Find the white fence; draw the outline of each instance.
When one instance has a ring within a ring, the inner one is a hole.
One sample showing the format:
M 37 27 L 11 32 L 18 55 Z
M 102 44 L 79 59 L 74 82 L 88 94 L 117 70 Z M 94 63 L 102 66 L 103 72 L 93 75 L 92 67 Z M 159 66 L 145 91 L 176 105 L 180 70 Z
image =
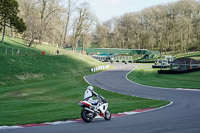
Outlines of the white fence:
M 91 68 L 91 72 L 94 72 L 102 70 L 109 69 L 111 67 L 108 65 L 104 65 L 106 66 L 101 66 L 93 68 Z

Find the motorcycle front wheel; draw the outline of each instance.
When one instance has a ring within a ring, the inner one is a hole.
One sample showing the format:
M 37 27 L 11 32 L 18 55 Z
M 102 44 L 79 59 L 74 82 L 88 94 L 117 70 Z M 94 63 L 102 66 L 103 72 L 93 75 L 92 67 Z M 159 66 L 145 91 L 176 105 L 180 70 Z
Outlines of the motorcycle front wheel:
M 104 119 L 107 120 L 111 120 L 111 114 L 109 110 L 108 109 L 105 113 L 105 115 Z
M 86 122 L 91 122 L 93 119 L 93 117 L 89 116 L 89 113 L 91 113 L 87 111 L 83 109 L 82 108 L 81 115 L 82 119 Z

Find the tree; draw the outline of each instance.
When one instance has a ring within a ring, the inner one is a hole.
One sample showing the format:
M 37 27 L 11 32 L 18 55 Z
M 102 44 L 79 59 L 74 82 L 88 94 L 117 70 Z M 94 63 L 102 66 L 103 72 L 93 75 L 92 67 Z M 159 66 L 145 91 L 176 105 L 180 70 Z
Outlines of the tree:
M 31 47 L 31 46 L 34 42 L 35 40 L 39 38 L 40 31 L 41 27 L 40 21 L 39 10 L 37 6 L 38 2 L 34 0 L 28 0 L 30 1 L 24 0 L 18 0 L 18 1 L 20 5 L 20 7 L 19 7 L 21 11 L 20 14 L 21 18 L 22 16 L 26 24 L 27 28 L 24 33 L 23 38 L 24 39 L 29 41 L 29 45 L 27 46 Z
M 17 15 L 19 12 L 18 8 L 19 6 L 17 1 L 15 0 L 0 0 L 0 24 L 3 28 L 2 44 L 4 44 L 4 39 L 6 27 L 13 27 L 20 33 L 21 33 L 26 30 L 26 27 L 24 21 L 23 23 L 23 19 L 19 18 Z
M 63 32 L 64 18 L 63 19 L 64 11 L 64 6 L 60 6 L 62 5 L 61 0 L 18 0 L 20 7 L 20 11 L 21 9 L 20 15 L 25 21 L 27 28 L 23 36 L 23 38 L 29 41 L 29 47 L 31 47 L 32 43 L 36 42 L 40 44 L 44 42 L 50 43 L 54 45 L 62 43 L 61 42 L 61 37 Z
M 40 45 L 42 40 L 43 40 L 43 33 L 47 30 L 48 26 L 48 24 L 52 21 L 50 21 L 52 18 L 55 12 L 60 11 L 60 7 L 58 5 L 59 2 L 56 0 L 39 0 L 40 6 L 39 4 L 40 10 L 40 24 L 41 24 L 39 37 L 39 41 Z
M 72 39 L 73 41 L 72 48 L 75 52 L 78 46 L 78 42 L 81 36 L 82 34 L 83 36 L 83 34 L 84 29 L 87 33 L 89 29 L 87 28 L 88 26 L 88 21 L 89 23 L 90 21 L 89 25 L 91 26 L 91 24 L 90 20 L 94 19 L 93 18 L 90 11 L 89 6 L 89 4 L 87 3 L 84 3 L 80 4 L 80 6 L 76 8 L 78 15 L 74 20 L 73 25 L 73 35 Z M 86 27 L 86 29 L 83 28 Z
M 164 50 L 167 52 L 173 53 L 180 52 L 185 53 L 191 50 L 200 50 L 200 29 L 199 31 L 200 25 L 200 2 L 196 0 L 180 0 L 176 2 L 170 3 L 163 5 L 158 5 L 150 7 L 145 9 L 140 12 L 127 13 L 114 20 L 114 19 L 109 20 L 104 22 L 103 24 L 96 27 L 96 32 L 94 35 L 100 47 L 106 47 L 129 48 L 145 49 L 158 50 L 162 55 Z
M 66 37 L 69 30 L 69 26 L 70 20 L 72 16 L 72 14 L 74 11 L 76 6 L 76 2 L 78 1 L 75 0 L 67 0 L 66 4 L 67 2 L 66 16 L 67 14 L 66 19 L 66 21 L 64 30 L 63 39 L 63 44 L 66 44 Z
M 95 36 L 94 34 L 95 38 L 95 40 L 99 47 L 103 48 L 107 46 L 107 38 L 108 30 L 106 26 L 99 24 L 96 26 Z
M 27 20 L 26 22 L 27 26 L 27 30 L 25 31 L 25 35 L 28 40 L 29 40 L 29 44 L 28 47 L 31 47 L 35 40 L 38 39 L 39 39 L 40 29 L 41 28 L 40 25 L 41 27 L 39 20 L 36 16 L 32 15 L 28 16 L 27 17 L 28 22 Z

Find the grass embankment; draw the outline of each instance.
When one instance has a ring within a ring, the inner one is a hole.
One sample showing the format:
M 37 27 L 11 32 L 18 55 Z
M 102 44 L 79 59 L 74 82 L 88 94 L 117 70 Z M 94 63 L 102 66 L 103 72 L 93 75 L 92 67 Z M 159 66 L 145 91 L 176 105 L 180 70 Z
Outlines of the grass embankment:
M 40 123 L 48 121 L 66 120 L 69 119 L 80 118 L 80 112 L 81 108 L 77 105 L 77 102 L 83 99 L 84 92 L 88 84 L 84 81 L 83 76 L 92 74 L 88 69 L 92 67 L 102 65 L 102 63 L 95 60 L 88 56 L 67 51 L 68 55 L 60 55 L 56 56 L 48 55 L 43 56 L 41 54 L 31 55 L 33 54 L 28 55 L 20 54 L 21 55 L 4 54 L 5 47 L 20 49 L 27 47 L 21 39 L 15 39 L 13 40 L 6 36 L 6 44 L 4 45 L 0 44 L 1 51 L 0 54 L 0 102 L 0 125 L 13 125 L 35 123 Z M 140 108 L 152 108 L 161 106 L 166 104 L 169 102 L 163 101 L 149 100 L 135 97 L 122 95 L 95 88 L 98 93 L 106 97 L 109 103 L 109 107 L 112 113 L 132 110 Z M 47 46 L 41 44 L 40 49 L 30 49 L 39 51 L 44 50 Z M 55 50 L 58 48 L 49 48 Z
M 161 69 L 144 68 L 142 68 L 146 66 L 146 63 L 145 66 L 144 66 L 140 64 L 139 67 L 128 75 L 128 78 L 133 81 L 138 83 L 150 86 L 160 87 L 169 88 L 184 88 L 189 89 L 187 88 L 196 89 L 200 89 L 200 71 L 190 73 L 182 74 L 158 74 L 157 71 Z M 148 66 L 151 67 L 152 63 Z

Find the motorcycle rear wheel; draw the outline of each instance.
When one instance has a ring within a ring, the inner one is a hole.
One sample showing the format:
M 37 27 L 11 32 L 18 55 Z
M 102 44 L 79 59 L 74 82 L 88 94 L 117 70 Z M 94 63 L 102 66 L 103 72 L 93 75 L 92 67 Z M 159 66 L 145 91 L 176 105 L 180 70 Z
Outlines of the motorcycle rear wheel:
M 91 113 L 87 111 L 83 109 L 82 108 L 81 115 L 82 119 L 86 122 L 91 122 L 93 119 L 93 117 L 89 117 L 89 115 L 87 114 Z
M 105 113 L 105 115 L 104 119 L 107 120 L 111 120 L 111 114 L 109 110 L 108 109 Z

